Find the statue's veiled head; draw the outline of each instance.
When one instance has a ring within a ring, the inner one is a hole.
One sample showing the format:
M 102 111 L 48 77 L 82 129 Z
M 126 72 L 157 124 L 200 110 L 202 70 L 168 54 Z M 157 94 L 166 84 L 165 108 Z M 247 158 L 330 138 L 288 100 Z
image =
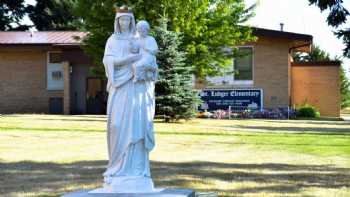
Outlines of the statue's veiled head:
M 131 9 L 125 6 L 123 6 L 116 9 L 116 14 L 114 28 L 114 32 L 118 34 L 125 33 L 134 34 L 135 30 L 135 21 L 133 13 Z

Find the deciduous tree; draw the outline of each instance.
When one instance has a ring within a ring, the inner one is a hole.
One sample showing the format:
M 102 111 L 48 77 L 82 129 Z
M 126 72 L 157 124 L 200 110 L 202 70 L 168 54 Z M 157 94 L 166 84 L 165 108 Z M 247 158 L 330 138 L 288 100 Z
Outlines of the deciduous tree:
M 186 52 L 186 57 L 185 64 L 194 68 L 193 72 L 200 77 L 217 74 L 221 68 L 232 64 L 232 59 L 222 52 L 223 47 L 228 46 L 230 47 L 253 39 L 250 28 L 239 25 L 252 16 L 253 7 L 246 8 L 243 0 L 156 0 L 127 0 L 118 1 L 119 5 L 126 4 L 133 7 L 135 15 L 138 20 L 145 19 L 154 27 L 159 25 L 158 20 L 160 16 L 166 15 L 169 21 L 168 28 L 170 31 L 181 32 L 183 36 L 183 41 L 180 48 Z M 90 32 L 89 36 L 85 41 L 85 50 L 95 58 L 97 64 L 101 65 L 104 48 L 105 43 L 108 37 L 113 31 L 114 15 L 114 0 L 77 0 L 77 14 L 83 18 L 83 28 Z
M 73 12 L 77 4 L 76 0 L 37 0 L 36 5 L 29 5 L 27 9 L 29 16 L 37 30 L 43 31 L 54 30 L 76 30 L 80 27 L 78 25 L 80 20 Z

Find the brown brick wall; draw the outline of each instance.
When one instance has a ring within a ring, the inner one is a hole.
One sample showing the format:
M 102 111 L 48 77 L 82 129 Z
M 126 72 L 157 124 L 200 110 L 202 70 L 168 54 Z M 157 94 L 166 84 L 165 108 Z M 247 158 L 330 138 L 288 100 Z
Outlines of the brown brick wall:
M 340 117 L 340 102 L 339 69 L 339 65 L 324 64 L 313 63 L 315 64 L 305 64 L 303 65 L 293 64 L 292 69 L 292 105 L 300 105 L 306 102 L 317 107 L 320 111 L 321 116 L 336 117 Z
M 63 97 L 63 91 L 46 91 L 46 53 L 48 49 L 44 47 L 16 47 L 14 48 L 0 47 L 0 113 L 49 113 L 49 97 Z
M 261 38 L 254 45 L 254 87 L 263 89 L 264 97 L 264 107 L 284 107 L 289 106 L 289 69 L 289 52 L 290 44 L 288 40 L 281 39 L 265 38 Z

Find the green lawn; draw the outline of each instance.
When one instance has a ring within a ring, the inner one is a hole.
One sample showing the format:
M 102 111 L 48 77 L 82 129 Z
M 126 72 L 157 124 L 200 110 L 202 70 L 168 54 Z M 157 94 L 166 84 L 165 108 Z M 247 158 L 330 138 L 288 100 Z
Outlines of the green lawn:
M 311 196 L 350 196 L 350 122 L 340 121 L 280 120 L 211 120 L 197 119 L 190 122 L 171 124 L 156 122 L 156 149 L 151 153 L 153 178 L 157 187 L 181 187 L 192 188 L 197 191 L 204 192 L 215 191 L 221 196 Z M 0 196 L 58 196 L 70 191 L 81 189 L 95 188 L 101 186 L 102 180 L 102 173 L 105 169 L 107 153 L 106 136 L 105 132 L 106 116 L 17 115 L 2 115 L 0 119 Z

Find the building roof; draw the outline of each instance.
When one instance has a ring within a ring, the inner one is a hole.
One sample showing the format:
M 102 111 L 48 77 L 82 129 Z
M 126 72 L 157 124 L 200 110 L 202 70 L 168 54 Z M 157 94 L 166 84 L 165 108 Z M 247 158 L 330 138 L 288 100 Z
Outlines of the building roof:
M 71 31 L 41 31 L 33 32 L 23 31 L 19 32 L 13 31 L 0 31 L 0 45 L 37 45 L 41 44 L 48 45 L 77 45 L 81 44 L 81 40 L 87 35 L 87 32 Z M 290 32 L 272 30 L 254 27 L 253 28 L 253 34 L 258 37 L 262 36 L 267 37 L 287 39 L 294 42 L 295 49 L 302 49 L 301 47 L 309 49 L 312 42 L 313 37 L 311 35 L 294 33 Z
M 18 44 L 23 45 L 30 44 L 28 45 L 39 44 L 48 44 L 71 45 L 77 45 L 81 44 L 81 39 L 87 35 L 87 33 L 85 32 L 73 31 L 40 31 L 36 32 L 20 31 L 0 31 L 0 44 Z
M 294 66 L 300 67 L 301 65 L 301 67 L 310 66 L 314 67 L 317 66 L 334 66 L 338 67 L 342 64 L 341 63 L 340 61 L 313 61 L 311 62 L 292 62 L 291 65 Z
M 258 38 L 261 37 L 267 37 L 277 39 L 275 38 L 285 39 L 291 41 L 291 46 L 290 51 L 309 52 L 311 51 L 311 46 L 313 42 L 313 37 L 312 35 L 304 34 L 289 32 L 273 30 L 253 27 L 252 29 L 253 31 L 253 35 L 257 36 Z
M 253 27 L 253 34 L 258 37 L 261 36 L 271 37 L 278 38 L 283 38 L 293 40 L 301 41 L 312 42 L 313 38 L 313 36 L 306 34 L 302 34 L 290 32 L 280 31 L 267 29 L 261 28 Z

